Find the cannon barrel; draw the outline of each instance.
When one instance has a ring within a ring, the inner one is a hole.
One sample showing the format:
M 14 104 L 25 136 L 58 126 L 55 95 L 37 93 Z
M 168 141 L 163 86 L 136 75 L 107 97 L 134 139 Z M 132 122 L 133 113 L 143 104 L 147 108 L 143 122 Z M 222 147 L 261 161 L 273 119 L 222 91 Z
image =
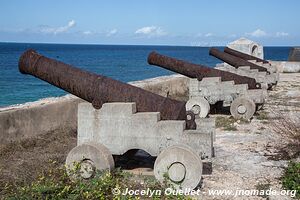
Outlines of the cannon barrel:
M 91 103 L 95 109 L 100 109 L 103 103 L 110 102 L 135 102 L 137 111 L 140 112 L 160 112 L 160 118 L 163 120 L 186 120 L 186 125 L 188 129 L 195 129 L 194 119 L 191 113 L 187 113 L 191 116 L 187 120 L 187 114 L 184 102 L 175 100 L 161 96 L 137 87 L 124 83 L 118 81 L 104 76 L 91 73 L 53 59 L 51 59 L 39 54 L 33 50 L 29 50 L 22 54 L 19 60 L 19 69 L 21 73 L 32 75 L 70 93 Z
M 243 59 L 246 60 L 256 60 L 257 62 L 261 62 L 266 64 L 270 62 L 269 61 L 262 59 L 259 58 L 245 53 L 239 51 L 226 47 L 224 48 L 224 52 L 232 55 Z
M 180 60 L 159 54 L 155 52 L 151 52 L 148 57 L 148 63 L 151 65 L 155 65 L 186 76 L 190 78 L 197 78 L 200 82 L 203 78 L 208 77 L 221 77 L 222 82 L 223 81 L 234 81 L 236 85 L 237 84 L 248 84 L 248 88 L 251 89 L 257 89 L 261 88 L 261 84 L 257 83 L 255 79 L 244 76 L 237 75 L 232 73 L 212 68 L 206 66 L 200 65 L 195 64 Z
M 240 67 L 241 66 L 250 66 L 250 69 L 257 69 L 260 71 L 264 71 L 268 72 L 266 68 L 262 67 L 250 62 L 235 56 L 229 54 L 224 52 L 222 52 L 215 48 L 211 48 L 209 52 L 209 55 L 211 55 L 223 61 L 236 68 Z

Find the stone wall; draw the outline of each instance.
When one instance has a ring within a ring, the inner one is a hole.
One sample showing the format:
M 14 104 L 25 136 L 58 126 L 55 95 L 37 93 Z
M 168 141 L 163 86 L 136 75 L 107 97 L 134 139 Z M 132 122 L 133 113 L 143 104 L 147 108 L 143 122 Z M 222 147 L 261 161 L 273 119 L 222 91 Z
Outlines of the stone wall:
M 66 96 L 55 98 L 48 98 L 37 101 L 19 105 L 2 108 L 0 110 L 0 144 L 7 144 L 7 143 L 29 137 L 35 136 L 46 133 L 52 130 L 62 128 L 66 130 L 77 130 L 77 107 L 78 103 L 84 101 L 72 95 L 66 95 Z M 163 96 L 169 95 L 171 97 L 183 97 L 187 96 L 187 86 L 188 78 L 178 75 L 169 76 L 160 77 L 139 81 L 129 83 L 131 84 L 140 87 Z
M 284 61 L 270 61 L 271 64 L 277 67 L 278 71 L 284 73 L 299 73 L 300 71 L 300 62 Z
M 232 49 L 248 54 L 259 58 L 264 59 L 264 57 L 263 46 L 260 44 L 256 42 L 250 40 L 246 38 L 241 38 L 239 39 L 234 41 L 228 44 L 227 46 Z

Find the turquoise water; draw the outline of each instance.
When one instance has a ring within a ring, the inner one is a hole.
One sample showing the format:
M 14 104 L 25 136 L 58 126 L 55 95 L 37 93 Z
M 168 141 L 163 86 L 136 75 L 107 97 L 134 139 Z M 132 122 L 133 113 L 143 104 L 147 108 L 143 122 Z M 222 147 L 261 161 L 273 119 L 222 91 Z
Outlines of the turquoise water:
M 147 64 L 147 57 L 150 52 L 154 50 L 160 53 L 192 62 L 209 66 L 213 66 L 220 61 L 208 55 L 209 48 L 205 47 L 187 47 L 165 46 L 136 46 L 102 45 L 76 45 L 54 44 L 37 44 L 15 43 L 0 43 L 0 107 L 32 101 L 47 97 L 61 96 L 67 93 L 45 82 L 31 76 L 21 74 L 18 70 L 18 60 L 21 54 L 27 49 L 31 48 L 46 56 L 68 63 L 86 70 L 100 74 L 125 82 L 133 81 L 165 75 L 173 74 L 172 72 L 156 67 L 151 66 Z M 290 47 L 266 47 L 264 50 L 266 59 L 279 60 L 287 60 Z

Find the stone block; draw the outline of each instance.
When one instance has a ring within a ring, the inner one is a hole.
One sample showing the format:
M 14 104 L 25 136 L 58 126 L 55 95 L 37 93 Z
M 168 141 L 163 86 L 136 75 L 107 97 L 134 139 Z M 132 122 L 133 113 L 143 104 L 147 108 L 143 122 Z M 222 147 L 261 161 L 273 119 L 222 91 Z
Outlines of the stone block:
M 263 46 L 258 43 L 245 38 L 241 38 L 228 44 L 228 47 L 235 50 L 240 51 L 247 54 L 263 59 L 264 57 Z
M 105 146 L 113 154 L 120 155 L 131 149 L 140 149 L 144 150 L 153 156 L 157 156 L 163 150 L 170 146 L 183 144 L 193 148 L 202 158 L 210 158 L 213 154 L 213 143 L 215 127 L 214 126 L 214 119 L 205 119 L 205 121 L 198 123 L 197 130 L 186 130 L 184 120 L 160 120 L 160 114 L 157 112 L 136 112 L 136 103 L 105 103 L 100 110 L 94 109 L 90 103 L 80 103 L 78 109 L 78 145 L 91 142 L 99 143 Z M 209 127 L 205 125 L 209 123 Z

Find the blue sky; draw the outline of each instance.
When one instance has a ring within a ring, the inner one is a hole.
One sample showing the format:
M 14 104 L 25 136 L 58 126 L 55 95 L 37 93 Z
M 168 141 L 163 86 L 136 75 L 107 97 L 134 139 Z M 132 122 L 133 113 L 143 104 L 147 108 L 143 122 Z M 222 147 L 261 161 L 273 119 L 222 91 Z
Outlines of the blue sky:
M 196 0 L 153 0 L 149 1 L 137 0 L 112 0 L 108 1 L 96 0 L 28 0 L 24 1 L 14 0 L 0 0 L 0 42 L 26 42 L 49 43 L 104 44 L 177 45 L 194 46 L 221 46 L 240 37 L 247 37 L 268 46 L 300 46 L 300 25 L 299 19 L 300 1 L 296 0 L 253 0 L 249 1 L 235 0 L 212 0 L 208 1 Z

